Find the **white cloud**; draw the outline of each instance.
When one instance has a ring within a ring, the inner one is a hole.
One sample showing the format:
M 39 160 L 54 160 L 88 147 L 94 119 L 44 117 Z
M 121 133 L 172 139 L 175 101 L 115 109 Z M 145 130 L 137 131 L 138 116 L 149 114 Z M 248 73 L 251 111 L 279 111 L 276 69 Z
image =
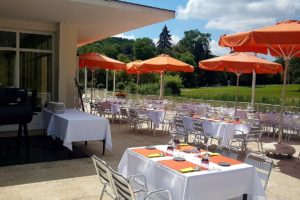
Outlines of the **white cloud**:
M 158 45 L 157 42 L 158 44 L 159 38 L 153 38 L 153 42 L 155 45 L 156 47 Z
M 173 45 L 176 45 L 180 40 L 180 38 L 176 35 L 171 35 L 171 37 L 172 41 L 171 41 Z
M 124 38 L 127 39 L 131 39 L 135 40 L 136 38 L 133 34 L 127 35 L 123 33 L 113 36 L 114 37 Z
M 210 45 L 210 49 L 213 55 L 220 56 L 225 55 L 230 53 L 230 49 L 228 48 L 221 47 L 217 44 L 219 43 L 214 40 L 211 40 Z
M 239 31 L 243 31 L 255 28 L 273 24 L 278 21 L 284 19 L 295 19 L 299 18 L 300 8 L 300 0 L 233 0 L 229 1 L 223 0 L 189 0 L 186 6 L 179 6 L 177 9 L 177 18 L 184 20 L 192 18 L 196 19 L 207 20 L 204 28 L 225 30 L 234 32 Z

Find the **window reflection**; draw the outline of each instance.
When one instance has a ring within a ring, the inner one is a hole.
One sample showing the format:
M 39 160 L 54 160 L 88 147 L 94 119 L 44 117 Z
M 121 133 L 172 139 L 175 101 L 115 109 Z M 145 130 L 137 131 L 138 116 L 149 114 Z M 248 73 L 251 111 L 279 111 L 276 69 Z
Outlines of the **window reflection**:
M 15 68 L 15 64 L 16 52 L 14 51 L 0 51 L 0 87 L 10 87 L 14 86 Z
M 14 47 L 15 49 L 16 45 L 16 33 L 14 32 L 0 31 L 0 47 Z
M 20 33 L 20 48 L 36 49 L 45 50 L 51 50 L 52 48 L 52 36 L 50 35 L 33 34 L 29 33 Z
M 51 82 L 52 78 L 52 55 L 48 53 L 21 52 L 20 53 L 20 86 L 27 89 L 31 92 L 36 90 L 38 94 L 38 104 L 42 105 L 51 97 L 52 86 Z

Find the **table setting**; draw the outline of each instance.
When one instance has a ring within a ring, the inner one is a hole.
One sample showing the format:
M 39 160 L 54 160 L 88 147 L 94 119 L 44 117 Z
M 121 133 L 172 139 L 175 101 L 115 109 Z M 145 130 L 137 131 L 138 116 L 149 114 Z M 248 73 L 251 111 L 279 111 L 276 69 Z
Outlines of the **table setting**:
M 226 157 L 217 153 L 194 147 L 184 143 L 174 145 L 160 145 L 144 147 L 137 147 L 129 148 L 125 151 L 119 164 L 118 171 L 125 176 L 143 173 L 146 177 L 148 182 L 148 187 L 152 189 L 165 188 L 171 192 L 173 199 L 178 200 L 215 199 L 214 200 L 234 198 L 244 194 L 248 194 L 259 199 L 265 199 L 265 193 L 254 167 L 231 158 Z M 189 152 L 183 151 L 190 148 Z

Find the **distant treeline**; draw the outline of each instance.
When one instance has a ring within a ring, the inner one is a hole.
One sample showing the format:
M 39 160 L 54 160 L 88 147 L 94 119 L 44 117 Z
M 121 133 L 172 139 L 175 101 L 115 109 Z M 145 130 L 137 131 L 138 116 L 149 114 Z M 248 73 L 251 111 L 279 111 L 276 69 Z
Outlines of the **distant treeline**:
M 167 73 L 170 75 L 178 74 L 182 80 L 182 83 L 185 88 L 192 88 L 204 86 L 227 85 L 236 85 L 236 79 L 235 74 L 223 72 L 216 72 L 200 70 L 198 66 L 199 61 L 210 58 L 215 57 L 211 52 L 210 47 L 211 35 L 208 33 L 202 33 L 197 29 L 184 32 L 184 37 L 175 45 L 174 45 L 167 43 L 166 47 L 162 45 L 162 40 L 160 40 L 160 44 L 155 44 L 152 39 L 148 38 L 129 39 L 112 37 L 99 41 L 93 43 L 79 48 L 78 54 L 81 54 L 91 52 L 98 52 L 126 63 L 136 60 L 143 60 L 151 58 L 162 53 L 166 53 L 182 61 L 190 64 L 195 67 L 194 73 Z M 292 59 L 289 71 L 288 80 L 289 83 L 300 83 L 300 58 Z M 281 74 L 275 75 L 257 75 L 257 84 L 265 85 L 270 84 L 281 84 Z M 124 72 L 117 72 L 117 82 L 129 83 L 136 82 L 136 75 L 130 75 Z M 140 81 L 141 84 L 154 83 L 158 82 L 160 76 L 156 74 L 146 74 L 141 76 Z M 99 88 L 104 87 L 105 83 L 105 70 L 98 70 L 96 73 L 96 80 L 94 80 Z M 242 75 L 240 79 L 240 85 L 251 85 L 252 75 Z M 283 62 L 280 58 L 276 60 L 275 61 L 283 64 Z M 160 36 L 161 39 L 166 28 L 165 26 Z M 88 80 L 91 81 L 91 75 L 89 74 Z M 109 76 L 110 84 L 113 77 Z M 111 83 L 108 88 L 112 88 Z M 80 74 L 82 77 L 82 72 Z

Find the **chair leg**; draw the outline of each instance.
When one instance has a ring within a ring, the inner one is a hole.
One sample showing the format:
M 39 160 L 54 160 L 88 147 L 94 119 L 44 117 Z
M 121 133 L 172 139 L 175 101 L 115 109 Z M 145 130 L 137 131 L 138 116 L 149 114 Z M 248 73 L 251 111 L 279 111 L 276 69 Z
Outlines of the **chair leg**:
M 99 199 L 102 200 L 107 186 L 107 184 L 104 184 L 104 185 L 101 192 L 100 197 Z

